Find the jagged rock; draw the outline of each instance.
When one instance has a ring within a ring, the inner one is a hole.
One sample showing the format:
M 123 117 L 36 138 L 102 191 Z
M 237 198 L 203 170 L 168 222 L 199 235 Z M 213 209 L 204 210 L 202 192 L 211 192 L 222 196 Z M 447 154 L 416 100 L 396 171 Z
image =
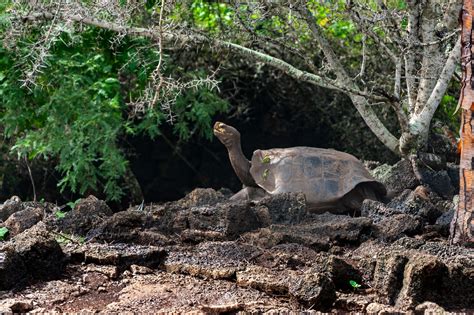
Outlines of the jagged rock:
M 421 232 L 422 223 L 420 219 L 414 216 L 407 214 L 397 214 L 383 220 L 374 225 L 374 236 L 388 242 L 393 241 L 400 238 L 404 236 L 411 236 Z
M 362 278 L 361 273 L 356 266 L 356 262 L 348 258 L 340 257 L 323 252 L 318 253 L 308 248 L 298 244 L 282 244 L 276 246 L 265 252 L 254 260 L 254 264 L 265 267 L 256 271 L 264 273 L 262 270 L 267 270 L 272 279 L 280 278 L 282 274 L 286 274 L 289 271 L 303 271 L 310 268 L 315 272 L 329 275 L 337 290 L 353 292 L 353 288 L 349 282 L 352 280 L 362 284 Z M 251 274 L 254 274 L 255 269 L 251 269 Z M 275 269 L 278 270 L 275 275 Z M 245 272 L 249 272 L 247 269 Z
M 398 309 L 412 309 L 417 305 L 425 301 L 436 301 L 440 306 L 459 309 L 470 307 L 474 302 L 474 253 L 474 249 L 448 245 L 447 243 L 431 242 L 405 237 L 388 246 L 375 241 L 366 242 L 353 253 L 353 257 L 359 260 L 363 257 L 367 260 L 376 259 L 376 265 L 373 278 L 374 291 L 378 296 L 376 301 L 385 304 L 395 304 Z
M 178 248 L 170 252 L 164 261 L 163 266 L 166 271 L 170 272 L 186 274 L 203 277 L 208 277 L 214 279 L 226 279 L 235 278 L 237 271 L 244 270 L 248 263 L 261 254 L 260 250 L 253 246 L 230 241 L 226 242 L 211 242 L 201 243 L 189 249 Z
M 426 167 L 418 166 L 418 172 L 420 177 L 420 181 L 425 184 L 426 184 L 434 191 L 445 199 L 452 199 L 455 194 L 456 190 L 451 183 L 451 179 L 446 170 L 435 171 Z
M 301 222 L 306 214 L 306 200 L 303 193 L 285 193 L 266 197 L 257 202 L 256 201 L 255 211 L 260 215 L 258 215 L 264 226 L 272 224 L 292 224 Z
M 455 191 L 458 192 L 459 190 L 460 177 L 459 170 L 459 165 L 454 163 L 447 163 L 447 173 L 451 180 L 451 184 L 453 185 Z
M 14 237 L 11 241 L 17 254 L 22 257 L 22 260 L 26 267 L 28 272 L 35 278 L 49 279 L 60 275 L 65 265 L 65 257 L 59 245 L 55 239 L 53 234 L 49 233 L 45 224 L 41 222 L 31 228 Z
M 419 182 L 414 173 L 413 168 L 410 161 L 403 159 L 392 166 L 389 166 L 385 164 L 378 167 L 371 171 L 371 173 L 375 178 L 383 183 L 386 187 L 388 191 L 396 195 L 400 193 L 406 189 L 412 189 L 416 187 L 419 183 Z
M 27 270 L 22 259 L 15 251 L 14 247 L 9 243 L 3 245 L 0 249 L 0 290 L 7 290 L 20 285 L 20 286 L 27 281 Z
M 459 200 L 459 195 L 455 195 L 453 198 L 453 202 L 445 205 L 446 208 L 448 208 L 442 215 L 438 217 L 435 223 L 436 225 L 440 226 L 441 234 L 448 237 L 449 233 L 451 222 L 454 216 L 454 214 L 457 208 Z
M 359 284 L 363 285 L 361 272 L 355 266 L 355 262 L 351 263 L 349 259 L 344 259 L 344 258 L 331 255 L 327 260 L 326 264 L 324 264 L 324 268 L 331 276 L 331 278 L 334 283 L 336 289 L 344 291 L 352 291 L 353 287 L 351 286 L 350 281 L 354 281 Z
M 67 233 L 76 235 L 85 236 L 88 232 L 90 230 L 97 226 L 107 218 L 111 216 L 112 212 L 105 202 L 91 195 L 86 198 L 82 199 L 75 205 L 74 209 L 66 214 L 64 218 L 56 220 L 55 224 L 58 230 Z
M 90 263 L 100 265 L 112 265 L 117 266 L 122 270 L 126 269 L 133 264 L 150 267 L 156 267 L 163 262 L 167 253 L 163 248 L 155 246 L 149 246 L 122 244 L 110 244 L 88 243 L 75 248 L 72 248 L 69 253 L 71 257 L 71 261 L 75 263 Z
M 403 313 L 402 311 L 392 306 L 374 302 L 375 303 L 371 303 L 366 307 L 365 312 L 369 314 L 387 315 L 392 314 L 396 314 Z
M 311 266 L 320 261 L 327 259 L 328 255 L 324 252 L 317 252 L 303 245 L 294 243 L 283 244 L 277 245 L 263 252 L 262 254 L 255 258 L 254 263 L 257 265 L 269 268 L 287 268 L 291 270 L 299 270 Z
M 4 202 L 0 207 L 0 220 L 3 221 L 7 220 L 10 215 L 22 209 L 22 204 L 21 199 L 17 196 L 12 196 L 12 197 Z
M 420 163 L 421 164 L 428 167 L 433 170 L 436 171 L 444 170 L 446 167 L 446 158 L 441 155 L 425 152 L 419 152 L 417 155 L 418 159 Z
M 279 244 L 290 243 L 295 243 L 302 244 L 317 251 L 328 250 L 332 244 L 357 244 L 360 240 L 363 234 L 369 231 L 372 224 L 370 219 L 361 217 L 355 218 L 348 216 L 325 213 L 320 215 L 312 215 L 310 221 L 306 223 L 291 225 L 273 225 L 267 228 L 264 228 L 257 231 L 245 234 L 243 237 L 247 242 L 266 248 L 270 248 Z
M 445 309 L 433 302 L 426 301 L 419 305 L 415 307 L 415 314 L 431 314 L 435 315 L 436 314 L 441 315 L 446 313 Z
M 224 201 L 228 198 L 220 191 L 217 191 L 213 189 L 209 188 L 196 188 L 184 197 L 178 201 L 174 202 L 175 206 L 183 208 L 187 208 L 203 206 L 211 206 Z
M 323 273 L 319 273 L 315 270 L 309 269 L 301 276 L 292 278 L 289 285 L 289 291 L 290 297 L 296 300 L 305 307 L 313 307 L 316 309 L 323 309 L 331 307 L 336 299 L 336 293 L 334 284 L 329 276 Z
M 456 257 L 452 257 L 447 263 L 448 271 L 448 277 L 443 279 L 444 282 L 441 284 L 442 294 L 434 301 L 438 301 L 444 305 L 455 305 L 461 308 L 471 308 L 474 304 L 474 250 L 470 249 L 468 254 Z M 466 248 L 460 248 L 463 249 L 467 252 Z M 435 299 L 426 299 L 432 301 Z
M 154 217 L 153 214 L 144 211 L 130 210 L 126 211 L 118 212 L 111 216 L 104 219 L 104 221 L 99 224 L 88 232 L 86 236 L 86 240 L 91 240 L 109 242 L 132 243 L 145 245 L 150 244 L 163 246 L 177 243 L 171 239 L 156 227 L 155 226 L 160 219 L 160 216 Z M 160 224 L 166 224 L 163 219 Z
M 289 278 L 291 275 L 288 270 L 278 271 L 268 268 L 257 266 L 251 265 L 241 271 L 236 271 L 236 281 L 237 285 L 244 287 L 248 287 L 272 294 L 284 295 L 288 294 Z
M 32 201 L 26 202 L 22 202 L 20 198 L 16 196 L 13 196 L 2 204 L 0 204 L 0 221 L 5 221 L 13 214 L 17 212 L 29 209 L 42 209 L 44 215 L 50 214 L 59 208 L 57 206 L 51 203 L 45 202 L 38 202 Z M 25 220 L 27 216 L 24 212 L 21 216 L 26 215 Z
M 32 302 L 28 300 L 6 299 L 1 301 L 0 302 L 0 313 L 5 314 L 25 314 L 33 309 L 33 304 Z
M 400 252 L 390 252 L 378 256 L 374 273 L 374 288 L 377 293 L 377 301 L 383 304 L 388 304 L 393 305 L 395 302 L 403 283 L 403 275 L 406 263 L 408 262 L 408 258 Z
M 177 216 L 175 222 L 184 221 L 186 222 L 185 226 L 189 229 L 222 233 L 227 239 L 232 240 L 237 238 L 242 234 L 262 227 L 262 223 L 258 219 L 255 212 L 250 206 L 248 202 L 239 202 L 235 203 L 220 203 L 213 206 L 208 206 L 194 207 L 186 211 L 180 212 Z
M 443 283 L 448 275 L 448 267 L 436 257 L 431 255 L 421 254 L 416 254 L 411 256 L 405 267 L 403 278 L 403 284 L 397 299 L 396 304 L 399 307 L 406 309 L 411 308 L 427 300 L 439 300 L 443 294 L 447 294 L 449 292 L 443 292 Z
M 363 203 L 361 209 L 361 216 L 371 218 L 375 224 L 376 223 L 384 219 L 397 214 L 401 214 L 401 212 L 382 203 L 383 202 L 367 199 Z
M 327 213 L 319 215 L 313 215 L 308 219 L 308 223 L 290 226 L 289 227 L 297 236 L 298 234 L 307 236 L 311 235 L 322 238 L 327 237 L 332 242 L 339 244 L 357 244 L 360 240 L 362 235 L 369 232 L 370 227 L 372 226 L 372 222 L 370 219 L 361 217 L 353 217 L 345 215 L 339 215 Z M 282 225 L 274 227 L 283 227 Z M 286 231 L 285 227 L 281 229 Z
M 354 294 L 354 292 L 348 293 L 337 292 L 337 299 L 334 304 L 331 312 L 336 314 L 341 313 L 360 313 L 364 311 L 369 304 L 373 302 L 374 298 L 374 294 L 366 294 L 362 295 Z
M 43 219 L 44 209 L 40 208 L 27 207 L 26 209 L 18 211 L 10 215 L 8 219 L 5 221 L 4 226 L 8 228 L 11 236 L 14 236 L 19 234 L 25 230 L 33 226 L 37 223 Z
M 403 191 L 403 193 L 393 199 L 387 206 L 390 207 L 402 213 L 420 216 L 430 223 L 434 223 L 439 216 L 442 215 L 442 211 L 437 207 L 433 204 L 431 200 L 435 200 L 435 197 L 430 193 L 428 189 L 423 186 L 418 186 L 414 191 L 408 190 Z
M 271 224 L 275 222 L 296 222 L 302 219 L 305 213 L 304 194 L 284 194 L 268 197 L 256 203 L 245 201 L 231 201 L 219 202 L 222 198 L 222 194 L 211 189 L 197 189 L 179 201 L 152 208 L 148 207 L 141 211 L 131 209 L 117 213 L 103 221 L 88 233 L 87 238 L 104 241 L 134 242 L 140 244 L 153 241 L 161 245 L 165 245 L 175 243 L 166 235 L 180 235 L 179 240 L 183 242 L 197 243 L 205 241 L 228 240 L 234 240 L 242 234 Z M 211 205 L 202 205 L 205 203 L 211 203 Z M 147 239 L 147 235 L 153 239 Z M 191 208 L 184 208 L 191 205 Z
M 405 249 L 420 249 L 425 243 L 425 241 L 421 239 L 416 239 L 412 237 L 403 237 L 393 242 L 392 247 L 400 248 Z
M 44 223 L 40 222 L 31 228 L 14 237 L 0 248 L 0 289 L 9 289 L 15 286 L 23 284 L 30 279 L 51 279 L 60 276 L 65 266 L 65 257 L 59 245 L 51 234 L 48 232 Z

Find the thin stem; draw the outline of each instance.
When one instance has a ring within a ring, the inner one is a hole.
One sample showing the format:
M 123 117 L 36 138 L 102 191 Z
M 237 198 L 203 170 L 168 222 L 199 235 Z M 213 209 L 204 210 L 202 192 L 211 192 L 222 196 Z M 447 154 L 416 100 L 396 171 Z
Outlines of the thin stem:
M 33 201 L 37 202 L 36 189 L 35 184 L 31 169 L 28 162 L 26 155 L 24 158 L 29 174 L 30 180 L 32 185 L 33 193 Z

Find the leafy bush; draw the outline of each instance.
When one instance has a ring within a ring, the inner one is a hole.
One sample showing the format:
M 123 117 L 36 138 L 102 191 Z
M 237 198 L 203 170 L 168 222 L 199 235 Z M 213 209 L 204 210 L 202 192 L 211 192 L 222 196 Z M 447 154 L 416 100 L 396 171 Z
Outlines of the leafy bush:
M 44 62 L 45 66 L 36 79 L 36 84 L 29 89 L 21 86 L 24 68 L 28 66 L 31 47 L 39 33 L 31 35 L 11 50 L 0 48 L 0 123 L 3 127 L 3 136 L 15 140 L 11 152 L 22 158 L 34 159 L 39 158 L 50 159 L 63 176 L 58 184 L 62 190 L 66 189 L 83 194 L 100 190 L 111 200 L 119 200 L 123 192 L 119 184 L 128 167 L 128 162 L 117 142 L 123 135 L 145 133 L 153 137 L 160 135 L 160 127 L 167 119 L 166 114 L 157 106 L 149 110 L 140 118 L 129 119 L 130 108 L 125 101 L 139 97 L 158 61 L 156 50 L 143 39 L 123 40 L 114 48 L 109 40 L 114 34 L 90 28 L 78 35 L 65 30 L 54 44 Z M 173 111 L 176 116 L 174 130 L 183 139 L 188 139 L 195 131 L 202 136 L 210 136 L 212 115 L 226 110 L 227 104 L 206 86 L 185 91 L 177 91 L 175 107 Z M 165 75 L 180 73 L 171 65 L 167 65 Z M 197 72 L 182 74 L 198 78 L 202 74 Z

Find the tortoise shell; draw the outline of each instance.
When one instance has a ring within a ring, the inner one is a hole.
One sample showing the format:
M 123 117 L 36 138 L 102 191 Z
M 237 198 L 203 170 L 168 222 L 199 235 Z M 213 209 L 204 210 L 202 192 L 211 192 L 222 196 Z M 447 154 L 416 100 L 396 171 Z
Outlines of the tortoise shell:
M 252 156 L 250 172 L 256 183 L 270 194 L 289 192 L 300 192 L 305 193 L 308 205 L 317 206 L 331 205 L 335 203 L 361 183 L 369 183 L 375 186 L 375 189 L 384 195 L 386 191 L 384 186 L 373 178 L 361 162 L 350 154 L 330 149 L 326 149 L 306 147 L 295 147 L 282 149 L 256 150 Z

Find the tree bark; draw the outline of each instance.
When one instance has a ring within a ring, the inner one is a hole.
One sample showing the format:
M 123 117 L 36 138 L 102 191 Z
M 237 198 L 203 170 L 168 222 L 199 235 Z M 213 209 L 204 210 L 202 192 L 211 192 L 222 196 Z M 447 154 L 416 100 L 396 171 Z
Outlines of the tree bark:
M 463 82 L 460 98 L 460 103 L 462 110 L 461 135 L 460 187 L 459 200 L 459 204 L 451 223 L 451 242 L 455 244 L 469 245 L 474 246 L 474 218 L 473 214 L 474 206 L 474 89 L 472 57 L 473 52 L 472 45 L 473 41 L 472 34 L 472 23 L 473 13 L 472 0 L 464 0 L 462 15 L 463 28 L 462 33 L 462 43 L 461 62 L 463 73 Z

